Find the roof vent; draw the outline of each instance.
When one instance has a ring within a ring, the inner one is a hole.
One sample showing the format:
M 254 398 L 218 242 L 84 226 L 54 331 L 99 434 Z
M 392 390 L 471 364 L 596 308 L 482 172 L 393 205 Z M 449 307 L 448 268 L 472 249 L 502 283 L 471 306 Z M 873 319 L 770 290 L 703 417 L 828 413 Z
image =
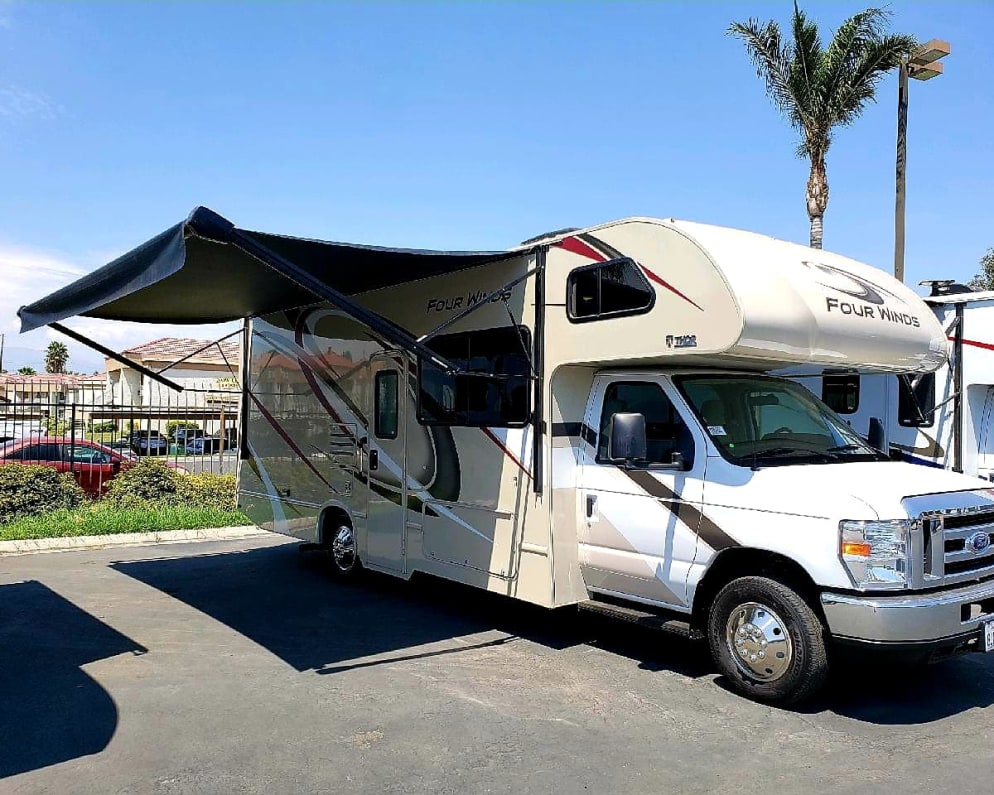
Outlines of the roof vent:
M 946 280 L 924 280 L 919 282 L 919 286 L 928 286 L 930 289 L 929 297 L 945 296 L 950 295 L 976 292 L 967 285 L 960 284 L 951 279 Z

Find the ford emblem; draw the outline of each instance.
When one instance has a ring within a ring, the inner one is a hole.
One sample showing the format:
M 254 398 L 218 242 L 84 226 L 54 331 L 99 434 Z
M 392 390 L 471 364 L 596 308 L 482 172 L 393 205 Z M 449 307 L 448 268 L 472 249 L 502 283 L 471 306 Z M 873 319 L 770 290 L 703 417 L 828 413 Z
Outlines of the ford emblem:
M 991 536 L 986 532 L 977 532 L 970 535 L 966 540 L 966 548 L 971 551 L 978 554 L 984 552 L 991 546 Z

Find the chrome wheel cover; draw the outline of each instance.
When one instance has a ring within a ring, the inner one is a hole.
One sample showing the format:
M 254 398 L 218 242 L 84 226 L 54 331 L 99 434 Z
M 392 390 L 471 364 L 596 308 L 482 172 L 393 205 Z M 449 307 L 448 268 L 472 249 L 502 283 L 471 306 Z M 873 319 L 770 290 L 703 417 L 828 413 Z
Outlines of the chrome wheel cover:
M 336 568 L 343 572 L 349 572 L 354 568 L 356 561 L 356 545 L 354 533 L 351 527 L 344 525 L 337 529 L 332 541 L 331 552 Z
M 731 656 L 740 672 L 748 678 L 762 682 L 771 682 L 780 678 L 789 670 L 793 657 L 792 645 L 786 623 L 770 608 L 760 603 L 746 602 L 735 607 L 731 612 L 726 625 L 726 641 Z

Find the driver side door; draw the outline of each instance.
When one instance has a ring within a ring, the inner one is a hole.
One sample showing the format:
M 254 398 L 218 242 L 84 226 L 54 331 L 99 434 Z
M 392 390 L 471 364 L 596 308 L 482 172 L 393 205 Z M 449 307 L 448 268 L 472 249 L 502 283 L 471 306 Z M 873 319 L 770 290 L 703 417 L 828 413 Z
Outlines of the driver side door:
M 587 456 L 579 472 L 580 517 L 579 538 L 580 566 L 589 592 L 631 597 L 676 607 L 688 606 L 687 578 L 695 556 L 700 519 L 706 457 L 703 437 L 695 424 L 688 423 L 666 391 L 662 380 L 626 377 L 617 379 L 603 378 L 594 386 L 584 425 L 597 431 L 593 457 Z M 686 461 L 684 470 L 655 470 L 648 466 L 628 468 L 608 460 L 610 423 L 613 413 L 641 412 L 646 420 L 649 465 L 670 463 L 673 451 L 679 451 Z

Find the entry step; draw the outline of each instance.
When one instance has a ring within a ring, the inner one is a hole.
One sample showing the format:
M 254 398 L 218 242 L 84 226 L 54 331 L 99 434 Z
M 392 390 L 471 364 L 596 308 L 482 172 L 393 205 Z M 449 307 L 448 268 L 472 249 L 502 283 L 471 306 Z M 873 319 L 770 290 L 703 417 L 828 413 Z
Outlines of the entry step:
M 624 621 L 648 628 L 678 635 L 690 640 L 700 640 L 704 638 L 703 633 L 691 627 L 688 621 L 671 613 L 657 612 L 639 605 L 630 603 L 622 604 L 617 602 L 592 599 L 578 603 L 578 607 L 582 610 Z

